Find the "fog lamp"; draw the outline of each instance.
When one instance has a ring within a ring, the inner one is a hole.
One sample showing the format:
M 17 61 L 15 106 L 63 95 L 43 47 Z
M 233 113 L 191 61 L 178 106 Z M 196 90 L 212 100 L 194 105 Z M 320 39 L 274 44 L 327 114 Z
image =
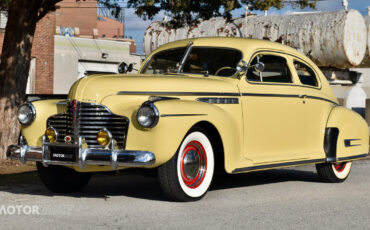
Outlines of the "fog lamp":
M 48 138 L 50 142 L 51 143 L 52 143 L 56 142 L 58 134 L 56 130 L 52 127 L 50 127 L 46 129 L 45 134 Z
M 97 141 L 100 145 L 105 146 L 109 145 L 112 140 L 112 134 L 106 129 L 102 129 L 104 130 L 100 130 L 97 135 Z

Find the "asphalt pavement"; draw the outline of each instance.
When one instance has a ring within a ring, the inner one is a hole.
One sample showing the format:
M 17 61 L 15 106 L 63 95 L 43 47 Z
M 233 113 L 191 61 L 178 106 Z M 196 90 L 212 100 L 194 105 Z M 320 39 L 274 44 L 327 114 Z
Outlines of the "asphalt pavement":
M 162 194 L 156 177 L 151 177 L 123 173 L 116 175 L 95 175 L 83 192 L 66 195 L 59 195 L 48 192 L 39 181 L 35 172 L 21 174 L 9 179 L 15 175 L 0 176 L 0 229 L 149 229 L 337 229 L 370 229 L 370 160 L 355 161 L 351 173 L 345 183 L 331 184 L 320 182 L 313 165 L 236 175 L 220 175 L 215 178 L 211 189 L 204 199 L 197 202 L 187 203 L 171 202 L 166 200 Z

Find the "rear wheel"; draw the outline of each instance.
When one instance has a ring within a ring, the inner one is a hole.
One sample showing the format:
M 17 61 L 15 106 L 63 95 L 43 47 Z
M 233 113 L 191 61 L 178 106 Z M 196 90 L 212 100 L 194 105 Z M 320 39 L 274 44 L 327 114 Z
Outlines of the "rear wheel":
M 317 164 L 316 167 L 318 174 L 324 181 L 329 182 L 335 183 L 342 182 L 348 177 L 351 170 L 352 162 L 342 162 L 338 163 L 329 163 Z
M 201 199 L 207 192 L 210 186 L 213 177 L 214 169 L 214 155 L 212 145 L 205 131 L 199 128 L 195 128 L 189 132 L 181 144 L 180 148 L 173 158 L 163 165 L 158 168 L 158 173 L 160 184 L 164 193 L 169 199 L 179 201 L 193 201 Z
M 47 167 L 43 166 L 40 162 L 37 162 L 37 168 L 38 174 L 43 184 L 51 191 L 57 193 L 68 193 L 81 191 L 88 183 L 91 177 L 91 173 L 79 173 L 72 169 L 63 166 L 51 165 Z

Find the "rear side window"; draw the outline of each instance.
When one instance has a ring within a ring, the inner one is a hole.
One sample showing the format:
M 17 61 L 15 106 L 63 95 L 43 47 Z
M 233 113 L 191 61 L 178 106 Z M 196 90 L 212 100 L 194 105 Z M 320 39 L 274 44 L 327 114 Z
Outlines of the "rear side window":
M 274 83 L 292 83 L 292 79 L 290 71 L 286 59 L 280 56 L 270 55 L 257 55 L 252 61 L 248 70 L 247 75 L 247 79 L 250 81 Z M 265 65 L 263 71 L 259 72 L 253 67 L 259 62 L 261 62 Z
M 318 87 L 318 82 L 315 74 L 313 70 L 306 65 L 298 61 L 294 61 L 294 66 L 297 72 L 297 74 L 302 84 L 312 86 Z

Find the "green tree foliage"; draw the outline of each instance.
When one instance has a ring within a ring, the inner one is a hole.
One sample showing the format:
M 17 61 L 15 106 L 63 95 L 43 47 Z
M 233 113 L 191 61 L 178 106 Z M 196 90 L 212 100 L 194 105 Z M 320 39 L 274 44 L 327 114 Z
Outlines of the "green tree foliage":
M 231 13 L 233 10 L 238 9 L 246 5 L 250 6 L 250 10 L 268 10 L 272 8 L 280 9 L 284 7 L 288 4 L 294 7 L 300 7 L 301 9 L 309 7 L 314 9 L 318 0 L 211 0 L 213 1 L 205 0 L 128 0 L 127 6 L 130 8 L 135 8 L 135 12 L 137 15 L 145 20 L 150 20 L 161 11 L 167 12 L 165 13 L 170 16 L 169 26 L 180 27 L 186 24 L 196 24 L 201 19 L 208 19 L 212 17 L 224 17 L 231 21 Z
M 7 10 L 10 2 L 10 0 L 0 0 L 0 10 L 3 11 L 3 10 Z

